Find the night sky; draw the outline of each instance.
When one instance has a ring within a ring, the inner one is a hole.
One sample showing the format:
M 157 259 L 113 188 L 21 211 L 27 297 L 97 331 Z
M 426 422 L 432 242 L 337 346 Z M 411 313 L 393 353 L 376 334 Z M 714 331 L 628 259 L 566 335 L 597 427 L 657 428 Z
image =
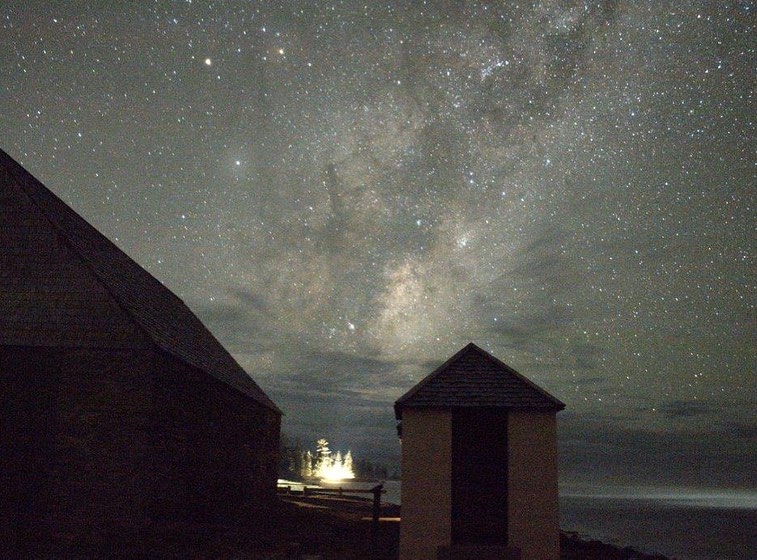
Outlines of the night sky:
M 471 340 L 566 402 L 567 410 L 559 415 L 561 475 L 563 482 L 729 488 L 757 486 L 755 278 L 755 5 L 752 1 L 544 2 L 200 2 L 34 2 L 2 2 L 0 121 L 3 149 L 187 303 L 284 412 L 283 432 L 310 442 L 321 436 L 356 456 L 396 463 L 400 453 L 392 408 L 395 399 Z

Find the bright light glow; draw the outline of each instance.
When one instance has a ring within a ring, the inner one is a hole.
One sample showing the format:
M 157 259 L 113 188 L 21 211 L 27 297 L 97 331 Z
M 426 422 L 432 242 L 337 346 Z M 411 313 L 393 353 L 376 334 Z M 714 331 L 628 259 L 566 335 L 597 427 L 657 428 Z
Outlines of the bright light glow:
M 206 64 L 204 65 L 211 66 L 212 64 L 212 60 L 210 58 L 206 58 L 204 62 Z
M 340 450 L 333 454 L 330 450 L 328 441 L 324 438 L 317 440 L 315 457 L 308 449 L 303 456 L 303 461 L 301 473 L 304 479 L 313 478 L 317 478 L 326 481 L 336 481 L 354 479 L 352 452 L 349 449 L 343 456 Z
M 355 478 L 354 472 L 347 466 L 342 463 L 335 463 L 325 464 L 317 471 L 316 475 L 317 477 L 327 481 L 335 481 L 353 479 Z

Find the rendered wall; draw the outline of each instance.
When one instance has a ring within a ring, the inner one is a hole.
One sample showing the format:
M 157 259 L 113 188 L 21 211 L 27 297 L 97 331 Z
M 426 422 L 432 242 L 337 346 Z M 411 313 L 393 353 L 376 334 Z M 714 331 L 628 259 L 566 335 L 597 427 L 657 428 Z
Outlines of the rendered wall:
M 557 459 L 556 422 L 555 412 L 511 411 L 508 418 L 508 502 L 509 518 L 508 529 L 510 546 L 521 547 L 523 559 L 534 560 L 558 560 L 560 555 L 559 540 L 558 480 Z
M 452 416 L 450 410 L 404 408 L 402 420 L 402 517 L 400 529 L 400 560 L 437 560 L 437 547 L 451 544 L 451 472 Z

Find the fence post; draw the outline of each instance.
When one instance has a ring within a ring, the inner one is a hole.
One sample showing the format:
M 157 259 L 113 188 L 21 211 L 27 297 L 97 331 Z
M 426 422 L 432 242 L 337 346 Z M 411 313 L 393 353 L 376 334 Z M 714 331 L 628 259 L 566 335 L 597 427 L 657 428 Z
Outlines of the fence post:
M 381 500 L 381 496 L 383 488 L 383 484 L 380 484 L 371 489 L 373 496 L 372 524 L 371 531 L 371 554 L 372 558 L 377 558 L 378 536 L 380 512 Z

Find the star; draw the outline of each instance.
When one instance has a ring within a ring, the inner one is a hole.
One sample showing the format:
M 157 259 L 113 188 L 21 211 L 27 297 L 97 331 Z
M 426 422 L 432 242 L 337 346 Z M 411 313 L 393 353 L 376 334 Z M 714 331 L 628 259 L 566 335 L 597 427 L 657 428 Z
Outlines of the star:
M 212 2 L 114 3 L 111 10 L 82 12 L 72 3 L 57 3 L 53 21 L 42 0 L 0 3 L 0 23 L 7 39 L 0 56 L 9 73 L 2 90 L 8 105 L 2 147 L 145 267 L 174 290 L 286 412 L 282 430 L 304 440 L 328 430 L 390 463 L 399 456 L 391 419 L 376 414 L 427 372 L 425 366 L 474 341 L 566 402 L 570 415 L 560 422 L 563 476 L 613 482 L 622 472 L 631 484 L 747 485 L 754 481 L 744 450 L 753 425 L 754 401 L 746 396 L 757 364 L 754 350 L 754 205 L 753 122 L 749 3 L 583 2 L 465 2 L 451 9 L 439 2 L 304 2 L 294 11 L 288 2 Z M 314 389 L 325 399 L 319 413 L 309 407 Z M 627 471 L 629 456 L 650 468 Z M 352 397 L 370 389 L 372 405 Z

